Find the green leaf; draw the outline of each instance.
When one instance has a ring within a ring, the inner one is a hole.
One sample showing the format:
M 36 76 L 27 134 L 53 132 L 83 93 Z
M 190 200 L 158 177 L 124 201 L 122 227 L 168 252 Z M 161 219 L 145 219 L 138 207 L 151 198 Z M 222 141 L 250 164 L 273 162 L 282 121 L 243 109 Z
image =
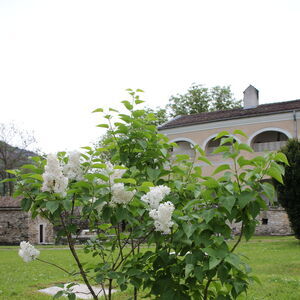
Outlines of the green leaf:
M 26 164 L 20 167 L 23 169 L 28 169 L 33 171 L 37 171 L 38 170 L 36 166 L 30 164 Z
M 216 148 L 212 153 L 212 154 L 216 154 L 224 152 L 226 152 L 230 151 L 231 147 L 229 146 L 220 146 Z
M 226 263 L 227 262 L 236 268 L 239 269 L 240 265 L 241 262 L 239 257 L 235 254 L 234 253 L 230 253 L 225 259 Z
M 135 104 L 140 104 L 145 102 L 146 101 L 140 100 L 135 100 Z
M 244 234 L 247 241 L 252 237 L 255 231 L 256 225 L 256 220 L 252 220 L 250 221 L 248 222 L 250 223 L 245 224 L 244 229 Z
M 222 138 L 222 137 L 230 135 L 231 134 L 227 131 L 221 131 L 221 132 L 217 134 L 217 136 L 213 139 L 216 140 Z
M 202 216 L 207 224 L 208 223 L 213 219 L 213 218 L 215 214 L 215 210 L 213 209 L 208 209 L 202 212 Z
M 53 297 L 53 299 L 56 299 L 62 297 L 64 293 L 64 291 L 58 291 Z
M 76 300 L 76 294 L 74 293 L 70 293 L 72 294 L 68 294 L 68 300 Z
M 221 196 L 220 199 L 220 204 L 224 207 L 225 207 L 228 212 L 231 213 L 231 211 L 235 203 L 236 199 L 234 196 Z
M 233 134 L 236 135 L 238 134 L 245 137 L 245 138 L 249 138 L 248 137 L 242 130 L 237 129 L 233 131 Z
M 59 202 L 57 201 L 48 201 L 46 204 L 46 208 L 49 209 L 49 210 L 52 214 L 57 210 L 59 206 Z
M 100 124 L 96 125 L 96 127 L 109 128 L 109 125 L 107 124 Z
M 143 116 L 145 114 L 145 110 L 136 110 L 132 112 L 132 115 L 137 118 Z
M 29 176 L 31 177 L 30 178 L 36 179 L 40 181 L 43 181 L 43 179 L 42 175 L 38 174 L 33 174 Z
M 252 152 L 251 153 L 255 151 L 248 145 L 243 143 L 239 143 L 241 144 L 238 144 L 238 148 L 239 150 L 243 150 L 248 152 Z
M 187 264 L 185 267 L 185 280 L 193 270 L 194 269 L 194 265 L 192 264 Z
M 134 108 L 133 107 L 130 103 L 129 101 L 125 100 L 120 102 L 123 103 L 126 108 L 130 111 Z
M 189 237 L 190 239 L 190 237 L 193 233 L 195 231 L 196 227 L 191 224 L 187 223 L 183 223 L 182 228 L 183 226 L 183 231 L 184 231 L 188 239 Z
M 21 201 L 21 208 L 25 211 L 29 211 L 31 207 L 32 201 L 30 198 L 23 198 Z
M 113 225 L 109 223 L 105 223 L 100 225 L 99 224 L 98 228 L 104 231 L 111 227 Z
M 208 164 L 208 165 L 212 165 L 212 164 L 209 159 L 208 159 L 204 156 L 199 156 L 198 159 L 199 160 L 204 162 Z
M 272 167 L 268 169 L 266 173 L 268 175 L 275 179 L 282 184 L 283 184 L 282 175 L 280 171 L 276 168 L 274 167 Z
M 244 166 L 249 165 L 253 165 L 251 160 L 248 160 L 243 157 L 245 156 L 242 156 L 238 157 L 237 161 L 240 167 L 242 168 Z
M 218 258 L 214 256 L 211 256 L 209 259 L 209 270 L 213 269 L 215 267 L 220 263 L 222 259 Z
M 91 168 L 98 168 L 105 169 L 106 168 L 106 164 L 102 163 L 101 164 L 99 163 L 95 164 L 93 164 L 92 163 Z
M 273 202 L 275 197 L 275 190 L 273 185 L 267 182 L 265 182 L 261 185 L 265 194 L 270 201 Z
M 202 268 L 200 266 L 196 266 L 194 269 L 194 273 L 196 278 L 197 278 L 198 281 L 202 283 L 204 276 Z
M 219 185 L 218 181 L 215 179 L 211 177 L 207 179 L 208 180 L 202 182 L 203 185 L 208 187 L 209 188 L 217 188 Z
M 252 192 L 248 191 L 245 191 L 241 192 L 238 196 L 238 203 L 241 209 L 242 209 L 250 202 L 255 200 L 255 194 Z
M 66 211 L 70 211 L 72 208 L 72 201 L 70 199 L 66 199 L 62 201 L 64 207 Z
M 279 153 L 276 153 L 275 157 L 275 161 L 283 162 L 285 164 L 289 166 L 289 163 L 287 158 L 285 154 L 281 152 L 277 152 Z
M 223 145 L 228 143 L 231 144 L 234 142 L 234 138 L 231 136 L 227 137 L 225 137 L 221 139 L 220 145 Z
M 225 165 L 221 165 L 215 169 L 212 175 L 218 174 L 219 173 L 225 170 L 231 169 L 229 165 L 227 164 L 223 164 Z
M 183 210 L 185 210 L 189 208 L 194 206 L 194 205 L 203 203 L 203 200 L 195 199 L 193 200 L 188 201 L 188 203 L 184 206 Z
M 147 175 L 148 175 L 150 180 L 154 181 L 159 178 L 160 173 L 161 173 L 159 169 L 155 169 L 148 167 L 147 168 Z
M 176 157 L 176 161 L 179 162 L 185 160 L 189 160 L 190 158 L 190 156 L 185 154 L 177 154 Z
M 136 180 L 132 178 L 120 178 L 113 180 L 117 183 L 127 183 L 131 184 L 136 185 Z
M 92 113 L 99 112 L 103 112 L 103 109 L 102 108 L 98 108 L 93 111 L 92 112 Z

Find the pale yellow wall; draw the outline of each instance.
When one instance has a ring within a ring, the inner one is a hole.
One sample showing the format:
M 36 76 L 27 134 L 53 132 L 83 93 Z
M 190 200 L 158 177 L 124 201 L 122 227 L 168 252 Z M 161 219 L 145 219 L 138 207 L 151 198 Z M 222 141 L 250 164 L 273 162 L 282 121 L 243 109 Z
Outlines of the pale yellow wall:
M 281 115 L 280 114 L 276 115 L 261 117 L 253 119 L 254 118 L 245 118 L 237 120 L 234 125 L 226 127 L 226 124 L 232 121 L 216 122 L 211 123 L 213 128 L 208 128 L 211 124 L 205 124 L 183 127 L 161 131 L 172 141 L 181 140 L 185 139 L 199 145 L 200 147 L 204 147 L 207 140 L 211 137 L 222 131 L 227 131 L 231 133 L 236 129 L 242 130 L 248 137 L 248 138 L 238 135 L 237 136 L 240 142 L 250 144 L 250 139 L 256 132 L 270 128 L 277 128 L 281 130 L 290 137 L 295 137 L 295 124 L 292 113 L 288 114 L 286 113 Z M 212 162 L 215 167 L 208 167 L 206 166 L 203 168 L 204 174 L 208 175 L 219 165 L 226 162 L 226 163 L 231 162 L 223 160 L 222 155 L 209 155 L 208 157 Z M 252 153 L 244 152 L 244 156 L 247 158 L 263 154 L 260 152 L 256 152 Z M 300 120 L 297 120 L 297 130 L 299 136 L 300 130 Z M 174 131 L 180 131 L 180 133 L 174 133 Z M 204 163 L 200 163 L 200 165 L 205 165 Z M 300 117 L 300 115 L 296 117 Z

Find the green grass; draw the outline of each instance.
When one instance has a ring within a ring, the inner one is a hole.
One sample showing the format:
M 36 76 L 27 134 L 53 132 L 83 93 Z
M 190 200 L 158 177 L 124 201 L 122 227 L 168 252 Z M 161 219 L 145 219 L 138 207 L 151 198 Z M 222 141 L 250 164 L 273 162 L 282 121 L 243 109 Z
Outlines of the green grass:
M 245 260 L 251 265 L 254 275 L 258 276 L 262 284 L 261 286 L 255 282 L 251 287 L 247 296 L 240 297 L 240 299 L 255 300 L 259 299 L 286 300 L 296 300 L 300 299 L 300 243 L 292 237 L 256 237 L 247 243 L 243 241 L 237 251 L 237 252 L 246 256 Z M 17 253 L 18 247 L 0 247 L 0 300 L 26 299 L 33 300 L 52 299 L 52 297 L 41 294 L 36 290 L 60 283 L 70 282 L 72 280 L 65 273 L 49 265 L 36 261 L 29 263 L 24 263 Z M 69 270 L 75 269 L 74 263 L 72 258 L 67 250 L 57 249 L 50 249 L 47 247 L 41 247 L 41 253 L 40 258 L 56 263 Z M 114 300 L 126 300 L 130 295 L 130 291 L 127 293 L 119 293 L 114 296 Z M 81 256 L 84 252 L 79 248 L 78 252 Z M 86 260 L 91 261 L 91 256 Z

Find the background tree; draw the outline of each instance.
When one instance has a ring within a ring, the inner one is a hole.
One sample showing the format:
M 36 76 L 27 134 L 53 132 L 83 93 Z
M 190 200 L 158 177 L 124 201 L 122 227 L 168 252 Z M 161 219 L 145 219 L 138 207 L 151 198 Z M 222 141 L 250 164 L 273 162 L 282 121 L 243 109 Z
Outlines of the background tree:
M 289 162 L 289 167 L 287 164 L 285 167 L 285 174 L 283 177 L 283 184 L 273 181 L 277 189 L 279 203 L 284 207 L 288 215 L 291 227 L 293 230 L 297 239 L 300 239 L 300 184 L 299 186 L 300 178 L 300 141 L 296 139 L 292 139 L 288 141 L 286 146 L 280 150 L 286 155 Z
M 11 174 L 6 172 L 6 170 L 13 169 L 17 168 L 28 162 L 28 158 L 37 154 L 29 150 L 36 144 L 36 140 L 32 132 L 22 129 L 18 128 L 15 124 L 11 123 L 6 124 L 4 123 L 0 123 L 0 176 L 1 180 L 11 178 Z M 12 195 L 13 191 L 13 182 L 5 182 L 1 183 L 0 190 L 0 195 Z
M 156 109 L 153 109 L 149 107 L 145 108 L 145 110 L 146 114 L 153 114 L 155 118 L 155 120 L 151 121 L 150 124 L 158 126 L 158 125 L 162 125 L 164 123 L 168 121 L 168 117 L 167 108 L 164 108 L 156 107 Z
M 164 123 L 169 119 L 175 117 L 179 115 L 186 115 L 204 112 L 208 112 L 222 110 L 227 110 L 241 107 L 241 101 L 235 99 L 231 90 L 230 86 L 216 86 L 209 88 L 205 87 L 200 84 L 194 84 L 183 94 L 179 94 L 171 96 L 167 105 L 163 108 L 158 107 L 155 109 L 150 108 L 146 108 L 146 112 L 154 114 L 157 120 L 152 123 L 155 125 L 160 125 Z
M 184 115 L 205 112 L 221 110 L 227 110 L 241 107 L 241 101 L 235 100 L 231 91 L 230 86 L 215 86 L 209 89 L 200 84 L 193 84 L 188 90 L 185 94 L 178 94 L 175 96 L 171 96 L 171 97 L 167 106 L 170 110 L 170 116 L 174 117 L 178 115 Z

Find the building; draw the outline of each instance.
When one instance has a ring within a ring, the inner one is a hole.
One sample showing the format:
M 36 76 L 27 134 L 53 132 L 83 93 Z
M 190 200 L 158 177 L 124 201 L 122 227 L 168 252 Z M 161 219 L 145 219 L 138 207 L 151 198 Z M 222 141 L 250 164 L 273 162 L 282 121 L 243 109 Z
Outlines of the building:
M 300 130 L 300 100 L 272 103 L 259 105 L 259 91 L 251 85 L 244 91 L 243 108 L 237 109 L 202 113 L 182 116 L 178 116 L 160 126 L 159 131 L 167 136 L 171 142 L 176 142 L 179 146 L 173 149 L 175 153 L 187 154 L 193 157 L 195 154 L 192 145 L 198 144 L 206 153 L 213 165 L 212 167 L 199 163 L 199 165 L 203 165 L 203 173 L 208 175 L 219 165 L 225 163 L 221 154 L 212 154 L 215 148 L 219 146 L 220 141 L 213 140 L 219 132 L 224 131 L 232 132 L 236 129 L 242 130 L 248 137 L 237 136 L 239 142 L 246 143 L 254 149 L 254 153 L 245 153 L 245 158 L 250 158 L 254 156 L 264 154 L 262 152 L 278 150 L 286 143 L 289 138 L 298 138 Z M 257 234 L 265 234 L 276 235 L 291 234 L 291 231 L 286 213 L 282 208 L 277 205 L 270 206 L 269 210 L 261 213 L 259 220 L 260 224 L 257 229 Z
M 20 198 L 13 198 L 8 196 L 0 197 L 0 245 L 16 245 L 23 241 L 28 241 L 32 244 L 48 244 L 54 242 L 54 233 L 53 226 L 46 220 L 39 217 L 39 216 L 32 220 L 30 213 L 22 211 L 20 204 Z

